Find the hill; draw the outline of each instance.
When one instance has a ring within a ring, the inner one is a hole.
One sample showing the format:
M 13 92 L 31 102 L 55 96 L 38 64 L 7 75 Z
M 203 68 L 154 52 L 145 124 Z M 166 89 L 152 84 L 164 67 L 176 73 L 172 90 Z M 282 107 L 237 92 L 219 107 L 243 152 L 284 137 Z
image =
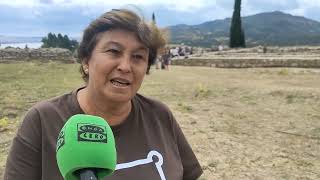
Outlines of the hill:
M 267 12 L 249 16 L 243 17 L 242 22 L 245 33 L 247 43 L 249 46 L 266 44 L 267 45 L 289 46 L 292 45 L 320 45 L 320 22 L 319 22 L 299 16 L 295 16 L 278 11 Z M 213 45 L 224 44 L 228 44 L 229 38 L 229 32 L 231 20 L 230 17 L 222 20 L 216 20 L 207 22 L 197 25 L 185 25 L 183 24 L 167 27 L 171 35 L 171 42 L 175 44 L 178 43 L 183 43 L 188 45 L 192 45 L 209 47 Z

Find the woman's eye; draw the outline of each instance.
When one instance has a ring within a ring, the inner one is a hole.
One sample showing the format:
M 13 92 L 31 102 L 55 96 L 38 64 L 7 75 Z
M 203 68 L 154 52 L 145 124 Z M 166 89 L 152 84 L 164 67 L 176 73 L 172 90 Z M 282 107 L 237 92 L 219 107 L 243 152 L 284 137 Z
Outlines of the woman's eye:
M 109 49 L 105 52 L 107 52 L 113 55 L 119 55 L 120 53 L 120 51 L 116 49 Z
M 144 56 L 143 55 L 135 54 L 137 55 L 133 55 L 133 58 L 136 60 L 143 60 L 144 58 Z

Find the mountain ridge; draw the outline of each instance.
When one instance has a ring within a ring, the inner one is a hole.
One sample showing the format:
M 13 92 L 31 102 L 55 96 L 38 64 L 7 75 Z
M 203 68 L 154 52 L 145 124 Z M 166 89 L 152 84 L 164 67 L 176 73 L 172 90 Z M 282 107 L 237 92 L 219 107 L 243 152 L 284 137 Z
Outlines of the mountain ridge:
M 306 18 L 302 16 L 296 16 L 278 11 L 271 12 L 265 12 L 253 15 L 242 17 L 242 26 L 244 29 L 246 40 L 248 46 L 263 45 L 276 45 L 281 46 L 304 45 L 320 45 L 320 22 Z M 183 43 L 188 45 L 209 47 L 213 45 L 217 45 L 221 44 L 228 45 L 229 37 L 229 33 L 231 18 L 225 18 L 206 22 L 196 25 L 177 25 L 168 27 L 171 37 L 171 43 L 178 44 Z

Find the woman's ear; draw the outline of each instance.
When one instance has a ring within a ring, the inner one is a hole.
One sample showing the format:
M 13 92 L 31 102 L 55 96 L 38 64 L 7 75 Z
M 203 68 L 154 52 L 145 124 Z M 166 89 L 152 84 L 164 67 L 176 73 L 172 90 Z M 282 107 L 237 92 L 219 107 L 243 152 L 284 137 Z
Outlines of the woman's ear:
M 82 64 L 83 72 L 84 70 L 85 74 L 88 74 L 89 72 L 89 68 L 88 64 Z

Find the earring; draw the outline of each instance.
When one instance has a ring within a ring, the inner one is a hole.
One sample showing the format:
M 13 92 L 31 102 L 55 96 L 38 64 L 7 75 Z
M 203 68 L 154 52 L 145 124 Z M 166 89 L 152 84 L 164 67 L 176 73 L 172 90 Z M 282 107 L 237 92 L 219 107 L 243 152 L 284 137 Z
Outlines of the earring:
M 86 64 L 82 66 L 82 68 L 85 74 L 89 74 L 87 73 L 89 72 L 88 65 L 86 65 Z

